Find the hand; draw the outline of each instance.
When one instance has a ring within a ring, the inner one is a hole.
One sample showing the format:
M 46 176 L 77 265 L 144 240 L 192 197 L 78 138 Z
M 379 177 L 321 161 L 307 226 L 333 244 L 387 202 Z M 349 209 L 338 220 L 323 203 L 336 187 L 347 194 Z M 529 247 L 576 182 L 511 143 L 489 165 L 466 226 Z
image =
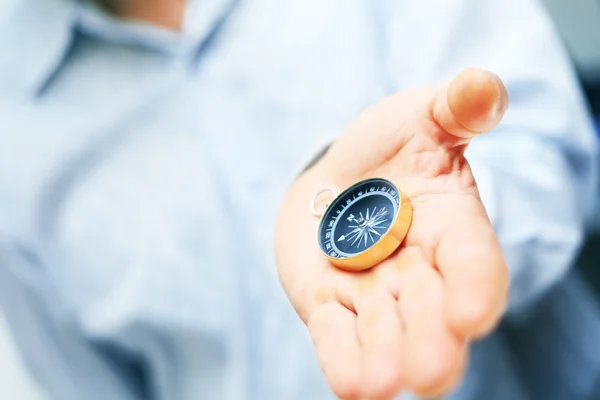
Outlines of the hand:
M 447 393 L 459 382 L 466 365 L 469 341 L 487 334 L 495 327 L 505 307 L 508 291 L 508 273 L 499 244 L 482 203 L 464 152 L 470 139 L 495 127 L 503 116 L 508 100 L 505 88 L 496 76 L 486 71 L 470 69 L 459 74 L 452 82 L 394 95 L 368 109 L 350 125 L 322 160 L 295 182 L 282 205 L 276 227 L 276 257 L 281 281 L 296 311 L 309 328 L 320 364 L 333 391 L 343 399 L 389 399 L 402 390 L 411 390 L 419 395 L 432 396 Z M 342 190 L 361 179 L 379 177 L 391 180 L 410 198 L 413 208 L 413 222 L 405 242 L 393 256 L 370 270 L 362 272 L 346 272 L 336 268 L 320 253 L 316 236 L 319 221 L 309 211 L 308 202 L 320 188 L 334 186 Z

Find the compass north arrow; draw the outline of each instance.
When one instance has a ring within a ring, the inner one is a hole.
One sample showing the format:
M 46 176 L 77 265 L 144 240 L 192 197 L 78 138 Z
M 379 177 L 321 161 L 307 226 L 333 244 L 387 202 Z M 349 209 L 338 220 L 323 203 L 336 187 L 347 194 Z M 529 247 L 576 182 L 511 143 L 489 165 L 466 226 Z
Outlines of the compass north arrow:
M 342 235 L 338 240 L 338 242 L 341 241 L 345 240 L 345 235 Z

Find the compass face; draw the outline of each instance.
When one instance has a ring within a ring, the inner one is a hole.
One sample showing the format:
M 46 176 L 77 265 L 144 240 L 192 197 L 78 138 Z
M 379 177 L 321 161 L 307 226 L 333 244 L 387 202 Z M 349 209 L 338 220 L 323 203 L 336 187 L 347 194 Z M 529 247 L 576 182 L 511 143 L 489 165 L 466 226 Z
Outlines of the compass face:
M 342 259 L 355 256 L 369 249 L 385 236 L 394 222 L 400 208 L 400 195 L 396 187 L 389 181 L 382 179 L 370 179 L 357 183 L 338 196 L 328 208 L 321 221 L 319 229 L 319 243 L 322 251 L 332 258 Z

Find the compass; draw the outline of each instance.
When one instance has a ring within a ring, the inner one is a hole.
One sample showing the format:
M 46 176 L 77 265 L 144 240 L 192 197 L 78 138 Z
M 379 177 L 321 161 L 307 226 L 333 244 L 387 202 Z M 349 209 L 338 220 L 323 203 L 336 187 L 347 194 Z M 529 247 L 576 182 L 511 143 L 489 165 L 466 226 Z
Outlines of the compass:
M 388 257 L 400 246 L 407 234 L 412 220 L 412 208 L 409 200 L 398 189 L 392 182 L 379 178 L 363 180 L 353 185 L 344 191 L 331 202 L 322 216 L 318 231 L 318 243 L 321 250 L 332 263 L 340 268 L 355 271 L 365 270 L 374 266 Z

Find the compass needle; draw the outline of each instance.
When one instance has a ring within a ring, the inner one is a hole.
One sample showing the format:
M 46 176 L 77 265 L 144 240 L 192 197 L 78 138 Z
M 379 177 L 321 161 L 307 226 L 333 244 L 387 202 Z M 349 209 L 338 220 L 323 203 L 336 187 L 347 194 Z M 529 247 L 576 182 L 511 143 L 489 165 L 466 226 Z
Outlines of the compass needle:
M 361 235 L 359 232 L 356 236 L 356 237 L 352 243 L 353 246 L 356 242 L 360 240 L 361 236 Z
M 369 237 L 373 243 L 374 241 L 375 243 L 375 240 L 372 235 L 371 232 L 370 228 L 367 232 L 368 232 Z
M 369 232 L 378 235 L 376 236 L 381 236 L 381 234 L 376 231 L 372 228 L 370 226 L 369 231 Z

